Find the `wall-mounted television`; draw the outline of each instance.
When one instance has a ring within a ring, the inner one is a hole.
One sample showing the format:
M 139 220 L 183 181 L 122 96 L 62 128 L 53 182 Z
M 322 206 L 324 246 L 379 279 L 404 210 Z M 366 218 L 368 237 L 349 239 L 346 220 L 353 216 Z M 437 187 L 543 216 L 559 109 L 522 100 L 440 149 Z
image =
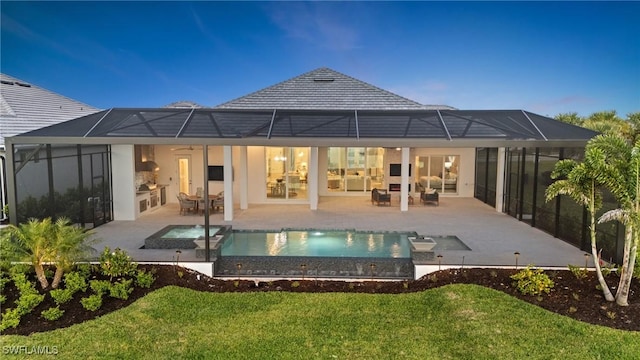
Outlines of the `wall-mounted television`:
M 224 166 L 220 165 L 209 165 L 208 168 L 208 180 L 211 181 L 224 181 Z
M 390 164 L 389 176 L 401 176 L 401 164 Z M 409 164 L 409 176 L 411 176 L 411 164 Z

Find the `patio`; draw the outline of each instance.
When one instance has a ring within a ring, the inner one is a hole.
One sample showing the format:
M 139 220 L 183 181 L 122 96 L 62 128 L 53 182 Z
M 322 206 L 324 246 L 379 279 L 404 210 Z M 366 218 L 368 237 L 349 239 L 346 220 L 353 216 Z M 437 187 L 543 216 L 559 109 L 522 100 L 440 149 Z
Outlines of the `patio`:
M 398 212 L 399 196 L 394 194 L 391 206 L 372 206 L 369 197 L 321 197 L 317 211 L 310 211 L 307 205 L 275 204 L 253 205 L 247 210 L 234 209 L 235 216 L 233 221 L 225 222 L 221 213 L 210 214 L 210 225 L 230 225 L 235 229 L 271 229 L 294 228 L 343 229 L 390 231 L 414 231 L 421 235 L 456 235 L 473 251 L 441 251 L 443 265 L 461 266 L 464 258 L 464 266 L 513 266 L 515 262 L 514 252 L 520 252 L 518 263 L 522 266 L 529 264 L 546 267 L 565 267 L 569 264 L 580 265 L 585 263 L 584 252 L 565 242 L 502 213 L 474 198 L 441 198 L 439 206 L 424 206 L 417 202 L 409 207 L 409 212 Z M 161 208 L 134 221 L 114 221 L 94 229 L 97 237 L 102 240 L 96 247 L 101 251 L 104 246 L 124 248 L 137 262 L 175 262 L 176 250 L 140 249 L 144 244 L 144 239 L 167 225 L 204 225 L 203 215 L 179 215 L 178 204 L 167 204 Z M 202 259 L 195 257 L 195 250 L 181 250 L 180 263 L 197 262 L 206 267 Z

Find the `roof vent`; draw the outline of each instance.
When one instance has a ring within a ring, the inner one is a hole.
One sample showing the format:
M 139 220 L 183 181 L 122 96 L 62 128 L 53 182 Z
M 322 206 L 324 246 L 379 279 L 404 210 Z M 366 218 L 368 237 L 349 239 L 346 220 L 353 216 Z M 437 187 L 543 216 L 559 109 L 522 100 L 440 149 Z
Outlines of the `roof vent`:
M 2 80 L 0 80 L 0 83 L 7 85 L 14 85 L 14 82 L 10 81 Z
M 325 77 L 316 77 L 318 78 L 313 78 L 313 81 L 316 82 L 332 82 L 336 79 L 333 78 Z
M 14 84 L 24 87 L 31 87 L 31 85 L 26 83 L 17 82 Z

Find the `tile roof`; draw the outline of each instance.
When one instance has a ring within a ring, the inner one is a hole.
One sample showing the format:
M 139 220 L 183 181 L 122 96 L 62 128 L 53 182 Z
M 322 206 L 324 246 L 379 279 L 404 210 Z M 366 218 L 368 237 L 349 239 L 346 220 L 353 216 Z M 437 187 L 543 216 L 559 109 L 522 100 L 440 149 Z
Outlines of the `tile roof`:
M 455 109 L 449 106 L 431 105 L 425 105 L 395 94 L 328 68 L 319 68 L 282 82 L 247 95 L 216 106 L 219 109 L 240 109 L 244 110 L 257 109 L 265 110 L 270 109 L 287 110 L 285 109 L 308 110 L 414 110 L 437 109 Z
M 59 123 L 99 111 L 99 109 L 39 87 L 5 74 L 0 74 L 0 148 L 4 148 L 4 138 Z

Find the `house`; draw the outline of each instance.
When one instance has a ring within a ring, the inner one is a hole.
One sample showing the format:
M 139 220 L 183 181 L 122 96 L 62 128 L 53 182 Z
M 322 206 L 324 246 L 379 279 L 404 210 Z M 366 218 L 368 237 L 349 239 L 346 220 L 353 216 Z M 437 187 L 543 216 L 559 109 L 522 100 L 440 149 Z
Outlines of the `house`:
M 6 214 L 2 210 L 7 203 L 6 198 L 7 193 L 6 182 L 6 159 L 4 138 L 26 132 L 97 112 L 100 110 L 78 101 L 74 100 L 5 74 L 0 74 L 0 197 L 2 208 L 0 212 L 0 218 L 5 220 Z
M 112 220 L 134 220 L 141 216 L 152 216 L 154 208 L 168 202 L 176 202 L 175 195 L 181 192 L 192 194 L 201 187 L 205 195 L 224 191 L 224 221 L 233 220 L 235 207 L 246 211 L 254 204 L 305 204 L 314 212 L 322 196 L 369 197 L 373 188 L 384 189 L 398 195 L 400 212 L 411 211 L 408 203 L 424 189 L 437 189 L 441 204 L 448 197 L 475 197 L 503 212 L 564 238 L 579 247 L 584 245 L 582 213 L 566 202 L 544 202 L 544 190 L 550 182 L 549 173 L 559 158 L 581 158 L 586 142 L 597 133 L 523 110 L 459 110 L 449 106 L 423 105 L 328 68 L 320 68 L 212 108 L 193 106 L 178 106 L 167 108 L 112 108 L 7 139 L 15 154 L 10 170 L 16 177 L 9 179 L 10 203 L 18 221 L 29 216 L 68 216 L 90 228 Z M 619 244 L 615 241 L 605 250 L 613 256 L 619 251 Z

